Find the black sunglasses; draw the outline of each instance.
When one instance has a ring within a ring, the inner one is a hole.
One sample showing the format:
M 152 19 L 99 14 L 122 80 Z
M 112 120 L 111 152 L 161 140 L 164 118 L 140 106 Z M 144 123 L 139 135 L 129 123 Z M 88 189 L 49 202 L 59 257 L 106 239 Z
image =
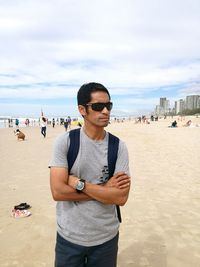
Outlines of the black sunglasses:
M 112 102 L 103 103 L 99 102 L 95 103 L 84 104 L 86 105 L 84 106 L 91 106 L 92 110 L 95 111 L 101 111 L 106 107 L 109 112 L 112 108 L 113 104 Z

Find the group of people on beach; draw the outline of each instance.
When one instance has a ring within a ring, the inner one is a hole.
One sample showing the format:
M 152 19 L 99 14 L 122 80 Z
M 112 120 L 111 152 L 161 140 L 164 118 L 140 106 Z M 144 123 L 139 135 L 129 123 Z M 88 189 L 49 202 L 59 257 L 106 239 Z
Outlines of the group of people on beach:
M 41 133 L 44 137 L 45 139 L 46 135 L 47 125 L 48 121 L 47 118 L 46 118 L 43 116 L 42 115 L 40 124 L 41 128 Z M 69 115 L 66 120 L 65 120 L 63 124 L 65 129 L 65 131 L 68 131 L 66 130 L 71 129 L 71 118 Z M 54 129 L 55 125 L 55 120 L 53 117 L 52 122 L 52 126 Z
M 186 127 L 200 127 L 200 124 L 197 124 L 196 122 L 196 124 L 191 121 L 193 120 L 189 120 L 183 125 L 181 126 Z M 176 120 L 174 120 L 171 124 L 171 125 L 167 127 L 174 128 L 178 127 L 178 124 Z

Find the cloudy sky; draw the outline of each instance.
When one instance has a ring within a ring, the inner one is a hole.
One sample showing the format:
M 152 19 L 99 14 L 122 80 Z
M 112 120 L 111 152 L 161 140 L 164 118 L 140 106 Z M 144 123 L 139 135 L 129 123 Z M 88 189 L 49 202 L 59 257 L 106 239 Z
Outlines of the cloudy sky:
M 159 102 L 160 97 L 167 97 L 173 106 L 174 101 L 192 94 L 200 94 L 200 0 L 78 0 L 0 0 L 0 115 L 25 116 L 39 116 L 41 108 L 47 116 L 77 115 L 76 98 L 77 91 L 82 84 L 91 81 L 103 83 L 110 91 L 114 103 L 113 114 L 146 114 L 152 111 Z

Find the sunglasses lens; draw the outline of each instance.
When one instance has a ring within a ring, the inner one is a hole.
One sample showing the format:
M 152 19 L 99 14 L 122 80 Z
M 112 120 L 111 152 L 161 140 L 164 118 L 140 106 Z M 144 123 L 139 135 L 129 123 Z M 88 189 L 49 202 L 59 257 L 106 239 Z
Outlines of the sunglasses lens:
M 102 111 L 104 107 L 104 104 L 102 103 L 96 103 L 92 104 L 92 109 L 95 111 Z
M 112 103 L 110 102 L 106 103 L 92 103 L 92 105 L 91 106 L 94 111 L 101 111 L 106 107 L 109 112 L 112 108 Z
M 112 109 L 113 104 L 114 103 L 110 102 L 106 104 L 108 105 L 106 106 L 109 111 Z

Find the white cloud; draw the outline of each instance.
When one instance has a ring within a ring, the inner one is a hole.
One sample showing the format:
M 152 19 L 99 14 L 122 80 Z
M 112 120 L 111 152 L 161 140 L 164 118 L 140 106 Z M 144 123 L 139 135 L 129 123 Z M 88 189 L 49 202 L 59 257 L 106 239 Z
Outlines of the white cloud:
M 1 58 L 0 73 L 0 98 L 22 98 L 27 99 L 34 98 L 43 99 L 48 98 L 75 97 L 75 92 L 81 84 L 90 81 L 97 81 L 101 82 L 111 89 L 111 95 L 117 95 L 130 94 L 136 96 L 142 103 L 141 95 L 147 92 L 150 94 L 156 88 L 181 84 L 191 84 L 191 82 L 198 82 L 200 77 L 200 32 L 198 28 L 200 21 L 200 2 L 196 0 L 189 1 L 171 0 L 152 0 L 148 1 L 140 0 L 133 1 L 129 0 L 120 1 L 92 0 L 78 1 L 68 0 L 30 0 L 24 1 L 20 0 L 0 1 L 0 36 L 1 40 L 0 47 Z M 181 88 L 177 95 L 199 91 L 192 86 L 187 88 Z M 59 87 L 61 83 L 69 86 Z
M 190 84 L 186 87 L 185 87 L 179 91 L 179 93 L 180 97 L 184 97 L 186 95 L 200 95 L 200 83 L 192 83 Z

